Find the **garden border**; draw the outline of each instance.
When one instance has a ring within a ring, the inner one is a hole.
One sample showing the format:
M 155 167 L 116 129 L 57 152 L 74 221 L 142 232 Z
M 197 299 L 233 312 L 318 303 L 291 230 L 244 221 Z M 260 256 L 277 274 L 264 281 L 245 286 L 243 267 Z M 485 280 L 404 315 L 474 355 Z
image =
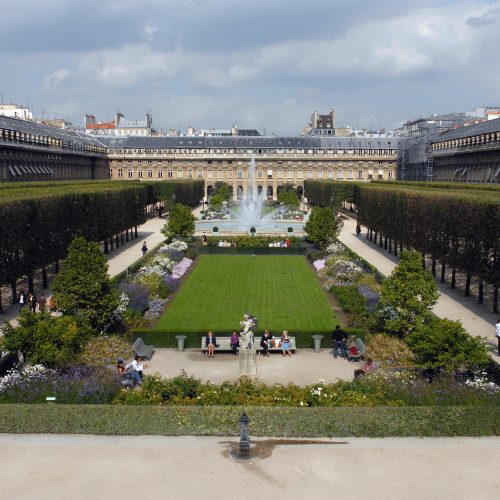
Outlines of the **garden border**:
M 0 433 L 124 435 L 195 435 L 235 436 L 239 434 L 239 418 L 244 410 L 250 416 L 250 436 L 315 437 L 399 437 L 500 436 L 500 407 L 491 406 L 429 407 L 357 407 L 311 408 L 220 406 L 171 406 L 97 405 L 61 405 L 50 403 L 45 405 L 11 404 L 0 405 Z

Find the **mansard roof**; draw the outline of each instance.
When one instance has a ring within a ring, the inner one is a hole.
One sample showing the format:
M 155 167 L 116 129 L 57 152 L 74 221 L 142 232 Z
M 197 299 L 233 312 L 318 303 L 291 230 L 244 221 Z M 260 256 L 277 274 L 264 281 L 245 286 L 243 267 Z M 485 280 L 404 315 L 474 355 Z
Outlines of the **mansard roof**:
M 367 138 L 345 137 L 327 137 L 323 138 L 315 137 L 238 137 L 152 137 L 130 136 L 128 137 L 99 137 L 99 141 L 110 149 L 218 149 L 292 149 L 353 150 L 368 149 L 372 150 L 391 149 L 397 149 L 397 138 Z
M 462 127 L 445 133 L 438 137 L 435 142 L 440 142 L 485 134 L 487 133 L 500 132 L 500 118 L 499 118 L 471 125 Z

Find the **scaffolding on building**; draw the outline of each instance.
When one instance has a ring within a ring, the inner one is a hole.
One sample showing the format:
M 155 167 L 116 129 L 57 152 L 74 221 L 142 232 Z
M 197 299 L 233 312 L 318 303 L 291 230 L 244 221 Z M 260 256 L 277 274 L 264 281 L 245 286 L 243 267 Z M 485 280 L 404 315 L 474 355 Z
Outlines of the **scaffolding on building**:
M 398 179 L 403 180 L 426 181 L 431 181 L 433 177 L 433 167 L 432 144 L 438 135 L 438 127 L 423 120 L 411 124 L 405 129 L 398 142 Z

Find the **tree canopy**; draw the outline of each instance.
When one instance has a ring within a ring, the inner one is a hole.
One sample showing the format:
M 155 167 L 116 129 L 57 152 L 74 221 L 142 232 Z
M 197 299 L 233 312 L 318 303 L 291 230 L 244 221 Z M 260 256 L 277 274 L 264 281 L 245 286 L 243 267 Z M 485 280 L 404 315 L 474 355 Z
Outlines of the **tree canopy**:
M 162 231 L 167 238 L 171 238 L 178 237 L 185 240 L 193 235 L 195 230 L 195 218 L 192 214 L 190 208 L 181 204 L 175 204 L 172 210 L 171 210 L 168 222 Z
M 97 243 L 89 242 L 84 237 L 76 237 L 68 248 L 68 255 L 64 263 L 62 271 L 55 277 L 52 284 L 53 294 L 59 310 L 66 314 L 76 315 L 86 318 L 93 328 L 100 330 L 109 324 L 112 315 L 118 304 L 118 300 L 112 291 L 108 274 L 108 265 L 106 259 Z
M 307 239 L 313 243 L 319 248 L 323 249 L 328 243 L 338 236 L 342 223 L 337 216 L 333 209 L 329 207 L 314 207 L 305 226 L 305 230 L 307 234 Z

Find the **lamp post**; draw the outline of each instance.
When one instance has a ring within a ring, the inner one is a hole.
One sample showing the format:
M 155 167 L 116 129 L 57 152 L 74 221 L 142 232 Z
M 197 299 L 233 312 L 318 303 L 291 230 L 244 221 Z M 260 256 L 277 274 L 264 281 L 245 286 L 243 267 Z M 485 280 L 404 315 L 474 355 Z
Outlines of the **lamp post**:
M 248 429 L 248 424 L 250 420 L 247 414 L 244 412 L 239 420 L 240 426 L 240 434 L 241 432 L 239 447 L 239 458 L 249 458 L 250 454 L 250 443 Z

